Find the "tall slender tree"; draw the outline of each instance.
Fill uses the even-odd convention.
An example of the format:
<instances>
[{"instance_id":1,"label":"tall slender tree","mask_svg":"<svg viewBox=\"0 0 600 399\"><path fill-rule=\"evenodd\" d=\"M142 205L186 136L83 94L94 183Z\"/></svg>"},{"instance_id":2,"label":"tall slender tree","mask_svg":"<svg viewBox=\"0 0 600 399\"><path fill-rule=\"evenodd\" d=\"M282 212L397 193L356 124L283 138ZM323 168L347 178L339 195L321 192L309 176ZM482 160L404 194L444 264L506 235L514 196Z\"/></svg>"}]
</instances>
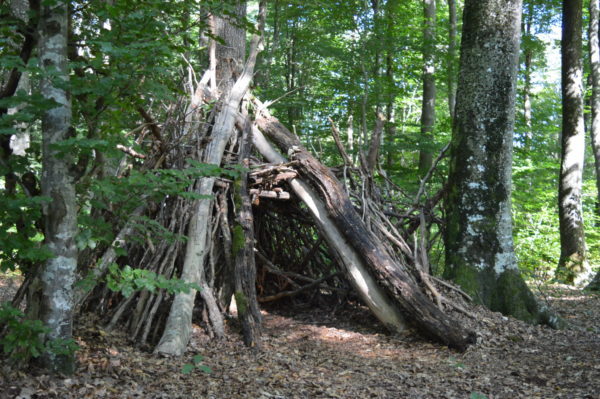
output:
<instances>
[{"instance_id":1,"label":"tall slender tree","mask_svg":"<svg viewBox=\"0 0 600 399\"><path fill-rule=\"evenodd\" d=\"M529 46L523 46L524 58L524 68L523 73L524 77L523 98L523 110L525 130L525 146L528 150L531 143L532 135L532 113L531 94L532 86L531 79L532 71L533 49ZM534 13L534 5L531 1L526 4L526 11L524 14L523 29L523 34L528 41L531 38Z\"/></svg>"},{"instance_id":2,"label":"tall slender tree","mask_svg":"<svg viewBox=\"0 0 600 399\"><path fill-rule=\"evenodd\" d=\"M557 271L558 278L570 284L578 284L588 279L591 271L587 258L582 210L582 180L585 150L585 137L583 113L583 76L582 53L582 0L563 0L562 54L561 59L562 119L561 164L559 186L559 210L561 253Z\"/></svg>"},{"instance_id":3,"label":"tall slender tree","mask_svg":"<svg viewBox=\"0 0 600 399\"><path fill-rule=\"evenodd\" d=\"M436 98L435 71L435 33L436 11L436 4L435 0L423 0L424 14L423 41L423 86L422 101L421 124L421 134L426 146L430 146L433 139L433 131L435 120L435 104ZM433 159L431 148L425 148L420 151L419 158L419 175L424 176L431 167Z\"/></svg>"},{"instance_id":4,"label":"tall slender tree","mask_svg":"<svg viewBox=\"0 0 600 399\"><path fill-rule=\"evenodd\" d=\"M447 78L448 92L448 105L451 118L454 118L454 114L456 99L456 78L455 74L456 70L455 66L457 33L457 15L456 0L448 0L448 13L449 17L448 22L449 41L448 50L448 68L447 66L448 74Z\"/></svg>"},{"instance_id":5,"label":"tall slender tree","mask_svg":"<svg viewBox=\"0 0 600 399\"><path fill-rule=\"evenodd\" d=\"M467 0L465 4L459 81L451 150L449 181L450 189L447 200L447 228L445 233L446 255L446 276L458 283L479 302L494 310L533 322L553 322L540 307L519 273L513 246L511 212L511 168L517 67L519 50L521 7L522 0Z\"/></svg>"},{"instance_id":6,"label":"tall slender tree","mask_svg":"<svg viewBox=\"0 0 600 399\"><path fill-rule=\"evenodd\" d=\"M72 157L68 154L59 154L55 145L71 137L71 123L72 113L70 97L64 85L69 79L67 52L68 20L68 1L59 1L43 5L41 14L39 52L40 63L45 71L40 86L42 97L55 103L53 107L44 112L42 123L43 144L42 173L42 194L51 200L44 206L45 228L45 242L54 256L45 263L40 275L42 294L40 308L40 318L49 329L46 340L69 340L72 336L73 314L73 293L72 288L75 278L78 251L75 242L77 230L77 208ZM74 371L74 359L72 355L47 352L44 355L44 363L51 370L67 373Z\"/></svg>"}]
</instances>

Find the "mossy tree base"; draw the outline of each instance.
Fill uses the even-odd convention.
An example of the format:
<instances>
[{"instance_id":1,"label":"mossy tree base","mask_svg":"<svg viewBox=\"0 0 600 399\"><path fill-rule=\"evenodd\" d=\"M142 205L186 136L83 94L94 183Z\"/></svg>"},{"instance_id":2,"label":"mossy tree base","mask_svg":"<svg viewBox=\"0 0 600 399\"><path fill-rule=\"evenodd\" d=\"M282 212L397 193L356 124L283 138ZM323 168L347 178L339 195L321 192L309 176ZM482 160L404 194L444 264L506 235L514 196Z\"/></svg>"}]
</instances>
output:
<instances>
[{"instance_id":1,"label":"mossy tree base","mask_svg":"<svg viewBox=\"0 0 600 399\"><path fill-rule=\"evenodd\" d=\"M544 324L554 328L560 328L564 327L564 321L554 314L546 307L539 303L519 273L517 269L512 268L498 274L491 268L480 270L474 267L462 266L454 269L447 276L460 285L463 290L473 297L476 302L485 306L494 311L534 324Z\"/></svg>"},{"instance_id":2,"label":"mossy tree base","mask_svg":"<svg viewBox=\"0 0 600 399\"><path fill-rule=\"evenodd\" d=\"M555 273L556 280L566 284L578 286L585 284L590 280L592 273L591 267L584 254L574 253L569 256L561 256L557 269Z\"/></svg>"}]
</instances>

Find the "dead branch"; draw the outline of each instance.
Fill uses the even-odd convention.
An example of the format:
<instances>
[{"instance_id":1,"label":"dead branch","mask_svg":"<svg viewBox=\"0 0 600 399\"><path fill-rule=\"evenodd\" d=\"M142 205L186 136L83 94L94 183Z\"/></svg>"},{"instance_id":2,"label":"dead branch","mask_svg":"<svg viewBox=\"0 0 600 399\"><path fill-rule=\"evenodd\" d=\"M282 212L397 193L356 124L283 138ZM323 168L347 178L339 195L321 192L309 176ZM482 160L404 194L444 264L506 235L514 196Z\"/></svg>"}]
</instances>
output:
<instances>
[{"instance_id":1,"label":"dead branch","mask_svg":"<svg viewBox=\"0 0 600 399\"><path fill-rule=\"evenodd\" d=\"M133 157L141 159L146 159L146 155L139 153L136 151L131 147L127 147L117 143L116 148L119 150Z\"/></svg>"}]
</instances>

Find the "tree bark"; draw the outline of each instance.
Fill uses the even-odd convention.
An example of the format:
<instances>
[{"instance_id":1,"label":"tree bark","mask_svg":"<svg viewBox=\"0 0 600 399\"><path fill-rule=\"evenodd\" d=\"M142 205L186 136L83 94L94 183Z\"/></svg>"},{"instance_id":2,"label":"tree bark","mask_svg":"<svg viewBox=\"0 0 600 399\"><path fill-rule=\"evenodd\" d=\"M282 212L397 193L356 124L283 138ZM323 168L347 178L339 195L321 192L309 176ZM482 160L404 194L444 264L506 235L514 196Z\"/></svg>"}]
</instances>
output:
<instances>
[{"instance_id":1,"label":"tree bark","mask_svg":"<svg viewBox=\"0 0 600 399\"><path fill-rule=\"evenodd\" d=\"M456 0L448 0L449 20L448 19L449 29L448 63L448 75L447 79L448 91L448 105L451 118L454 119L456 99L456 70L455 66L456 60L456 48L457 26L457 19Z\"/></svg>"},{"instance_id":2,"label":"tree bark","mask_svg":"<svg viewBox=\"0 0 600 399\"><path fill-rule=\"evenodd\" d=\"M207 240L213 239L209 235L208 222L211 214L212 204L212 199L202 199L197 201L190 224L183 270L181 278L188 282L199 283L201 290L200 294L210 310L210 319L216 334L223 336L224 332L222 316L218 310L214 296L204 277L204 264ZM220 165L226 145L235 129L234 125L237 116L240 103L248 88L253 75L260 40L260 36L254 35L249 57L242 73L229 92L225 94L221 110L218 114L214 124L210 142L205 151L203 162L215 165ZM179 356L184 353L190 337L192 313L196 291L191 289L189 293L179 293L175 296L163 335L154 352ZM200 178L197 193L203 195L212 195L215 177Z\"/></svg>"},{"instance_id":3,"label":"tree bark","mask_svg":"<svg viewBox=\"0 0 600 399\"><path fill-rule=\"evenodd\" d=\"M232 251L235 258L235 296L239 319L241 320L245 345L251 347L260 347L261 321L261 315L257 300L256 287L256 270L254 252L255 245L254 232L254 220L251 201L248 194L247 173L243 173L234 189L234 200L237 211L237 222L233 230L233 246ZM243 129L240 152L240 165L247 169L249 168L249 157L252 146L252 127L251 122L247 120Z\"/></svg>"},{"instance_id":4,"label":"tree bark","mask_svg":"<svg viewBox=\"0 0 600 399\"><path fill-rule=\"evenodd\" d=\"M352 270L346 269L355 285L359 285L362 277L372 278L371 286L362 281L363 288L358 291L369 293L370 288L381 287L383 300L410 318L421 331L442 343L460 350L465 350L474 340L474 335L460 326L457 322L439 310L435 305L421 290L403 265L395 262L378 240L367 228L347 196L341 184L329 169L324 166L302 147L299 140L273 117L258 115L257 125L277 147L299 163L300 175L310 183L309 190L316 192L324 209L312 211L320 228L327 227L323 230L325 236L340 257L345 255L340 249L348 250L349 254L355 258L349 261L352 265L362 267L362 273L352 276ZM394 329L394 325L384 322L387 326ZM341 262L347 268L349 263Z\"/></svg>"},{"instance_id":5,"label":"tree bark","mask_svg":"<svg viewBox=\"0 0 600 399\"><path fill-rule=\"evenodd\" d=\"M526 151L530 150L533 132L532 131L532 116L531 93L531 83L532 65L533 51L530 45L524 47L524 77L523 110L525 126L526 131L524 133L524 144ZM524 35L529 41L531 38L531 32L533 21L533 16L534 10L533 3L529 2L527 9L526 18L524 26Z\"/></svg>"},{"instance_id":6,"label":"tree bark","mask_svg":"<svg viewBox=\"0 0 600 399\"><path fill-rule=\"evenodd\" d=\"M559 185L559 210L561 253L559 262L556 272L558 278L569 284L580 284L589 278L591 271L587 258L582 210L582 180L585 149L585 136L583 114L583 76L582 53L582 0L575 0L571 1L563 0L562 64L562 111L563 115L561 150L561 165Z\"/></svg>"},{"instance_id":7,"label":"tree bark","mask_svg":"<svg viewBox=\"0 0 600 399\"><path fill-rule=\"evenodd\" d=\"M233 8L233 12L235 16L221 16L215 17L215 35L224 41L223 43L217 42L215 47L216 67L216 79L218 87L222 93L229 93L235 82L242 72L244 65L246 46L246 30L242 27L246 16L246 1L234 0L227 1Z\"/></svg>"},{"instance_id":8,"label":"tree bark","mask_svg":"<svg viewBox=\"0 0 600 399\"><path fill-rule=\"evenodd\" d=\"M600 54L599 25L599 13L598 0L590 0L589 9L590 16L589 29L589 53L591 68L592 91L591 98L591 127L590 131L595 164L597 194L598 198L596 204L596 213L600 217ZM600 273L597 273L593 280L588 286L589 289L600 290Z\"/></svg>"},{"instance_id":9,"label":"tree bark","mask_svg":"<svg viewBox=\"0 0 600 399\"><path fill-rule=\"evenodd\" d=\"M433 155L431 147L433 140L433 130L435 122L435 103L436 99L435 70L435 58L434 60L435 40L436 4L435 0L423 0L424 14L423 39L424 40L422 52L423 56L423 87L422 102L421 125L421 142L426 148L420 150L419 157L419 176L424 176L431 167L433 159Z\"/></svg>"},{"instance_id":10,"label":"tree bark","mask_svg":"<svg viewBox=\"0 0 600 399\"><path fill-rule=\"evenodd\" d=\"M43 207L45 222L45 242L53 255L45 264L40 274L41 290L40 318L49 329L46 340L70 340L72 336L73 314L73 287L77 263L77 248L75 242L77 230L77 207L74 180L72 173L73 159L69 154L59 154L54 146L70 137L72 110L68 92L64 88L64 83L68 82L69 74L67 55L68 5L64 0L43 7L40 34L40 62L45 72L41 82L40 90L44 98L56 102L55 106L44 113L42 120L42 194L52 200ZM43 354L43 362L49 370L64 373L73 373L75 365L73 354L57 354L50 351ZM58 80L63 82L59 85L54 84Z\"/></svg>"},{"instance_id":11,"label":"tree bark","mask_svg":"<svg viewBox=\"0 0 600 399\"><path fill-rule=\"evenodd\" d=\"M517 67L519 50L521 0L467 0L465 4L459 80L451 152L445 238L446 252L446 277L452 279L477 301L494 310L533 322L553 322L546 311L542 309L519 274L513 245L511 211L511 168Z\"/></svg>"}]
</instances>

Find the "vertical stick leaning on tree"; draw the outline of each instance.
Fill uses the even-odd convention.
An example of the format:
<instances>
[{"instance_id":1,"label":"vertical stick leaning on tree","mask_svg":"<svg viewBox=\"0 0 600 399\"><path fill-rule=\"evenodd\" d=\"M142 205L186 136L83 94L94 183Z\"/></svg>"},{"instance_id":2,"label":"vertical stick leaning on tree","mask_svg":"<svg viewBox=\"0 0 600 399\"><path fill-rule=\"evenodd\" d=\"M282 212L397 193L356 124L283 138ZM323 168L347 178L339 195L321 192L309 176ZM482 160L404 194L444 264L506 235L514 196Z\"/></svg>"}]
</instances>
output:
<instances>
[{"instance_id":1,"label":"vertical stick leaning on tree","mask_svg":"<svg viewBox=\"0 0 600 399\"><path fill-rule=\"evenodd\" d=\"M204 280L204 261L206 253L206 241L210 240L207 222L212 208L212 199L199 199L196 204L190 224L183 271L181 278L187 282L198 283L202 289L200 293L211 311L211 322L217 335L224 335L223 320L212 292ZM260 42L262 39L260 34L255 34L252 40L249 56L242 73L229 92L224 97L220 106L222 107L216 118L213 128L211 140L206 149L203 162L215 165L220 165L226 145L235 130L235 121L238 115L239 106L248 88L253 75ZM192 290L188 293L179 293L175 296L163 335L154 352L172 355L179 355L183 354L190 338L192 313L196 291ZM199 180L197 193L201 195L212 195L215 177L204 177ZM261 1L258 32L262 32L265 8Z\"/></svg>"}]
</instances>

